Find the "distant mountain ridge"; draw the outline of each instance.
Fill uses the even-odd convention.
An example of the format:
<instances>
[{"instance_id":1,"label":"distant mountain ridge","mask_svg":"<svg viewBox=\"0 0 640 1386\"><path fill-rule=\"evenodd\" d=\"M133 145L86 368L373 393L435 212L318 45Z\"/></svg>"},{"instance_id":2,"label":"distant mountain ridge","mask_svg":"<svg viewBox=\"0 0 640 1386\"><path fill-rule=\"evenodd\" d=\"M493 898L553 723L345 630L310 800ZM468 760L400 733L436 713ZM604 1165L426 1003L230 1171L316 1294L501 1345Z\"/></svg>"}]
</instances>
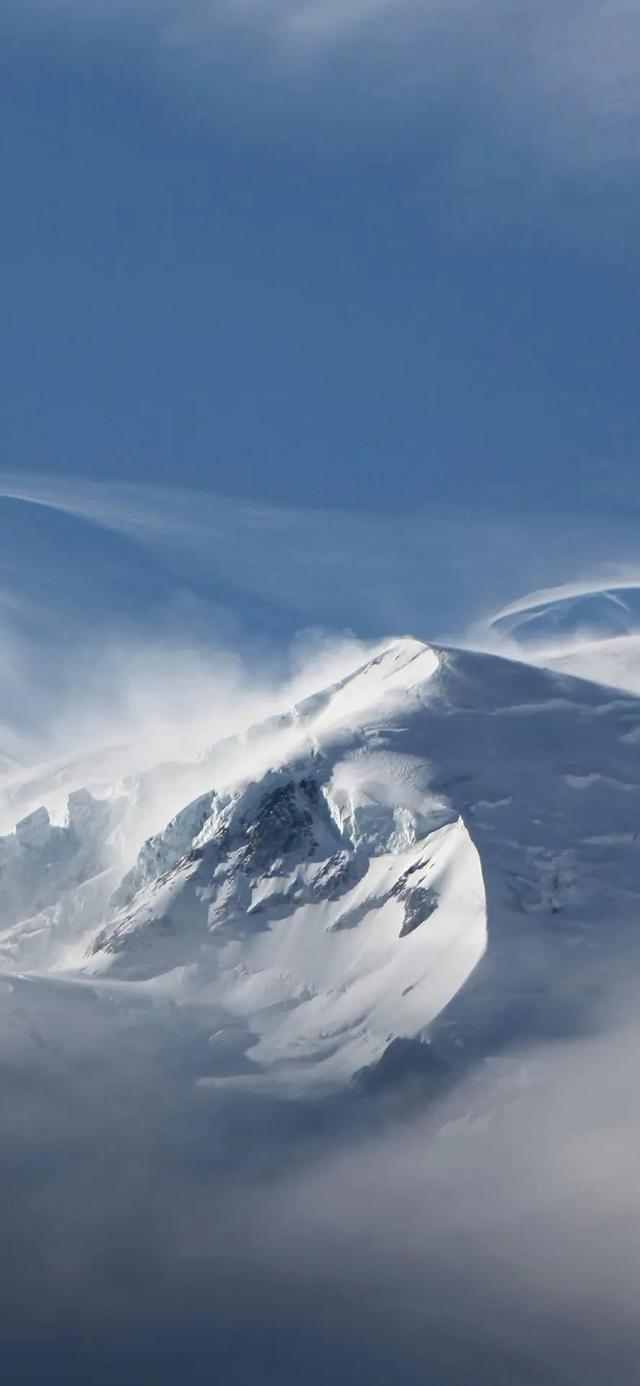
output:
<instances>
[{"instance_id":1,"label":"distant mountain ridge","mask_svg":"<svg viewBox=\"0 0 640 1386\"><path fill-rule=\"evenodd\" d=\"M640 633L640 587L628 585L599 588L545 598L533 596L529 602L520 602L493 617L489 625L492 631L526 650L559 642L577 644L585 640L603 640Z\"/></svg>"}]
</instances>

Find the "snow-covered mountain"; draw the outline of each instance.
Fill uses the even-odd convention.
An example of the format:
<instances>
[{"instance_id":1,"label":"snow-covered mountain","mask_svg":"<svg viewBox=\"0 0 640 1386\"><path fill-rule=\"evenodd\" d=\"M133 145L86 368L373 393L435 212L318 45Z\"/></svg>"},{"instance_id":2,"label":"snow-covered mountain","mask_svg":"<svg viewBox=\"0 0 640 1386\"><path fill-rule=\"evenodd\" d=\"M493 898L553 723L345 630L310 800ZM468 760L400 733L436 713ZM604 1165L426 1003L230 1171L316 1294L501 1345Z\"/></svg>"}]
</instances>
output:
<instances>
[{"instance_id":1,"label":"snow-covered mountain","mask_svg":"<svg viewBox=\"0 0 640 1386\"><path fill-rule=\"evenodd\" d=\"M637 585L580 587L534 594L515 603L493 616L478 632L480 640L496 652L584 678L607 683L630 692L640 693L640 589Z\"/></svg>"},{"instance_id":2,"label":"snow-covered mountain","mask_svg":"<svg viewBox=\"0 0 640 1386\"><path fill-rule=\"evenodd\" d=\"M283 1084L294 1089L340 1084L379 1061L399 1039L427 1038L442 1059L492 1051L507 1039L584 1024L621 944L634 943L640 900L640 699L558 672L483 654L431 647L406 638L387 645L348 677L247 733L208 747L191 765L166 764L104 792L72 794L64 823L53 823L43 807L0 841L0 966L12 1024L29 1028L46 992L46 1014L64 1014L57 1043L75 1007L84 1022L153 1009L173 1035L181 1017L194 1042L194 1075L211 1082ZM158 779L192 795L160 831L136 841L145 817L133 812Z\"/></svg>"},{"instance_id":3,"label":"snow-covered mountain","mask_svg":"<svg viewBox=\"0 0 640 1386\"><path fill-rule=\"evenodd\" d=\"M586 641L611 639L640 633L640 588L636 585L585 588L574 591L539 594L520 600L495 615L489 623L491 630L500 637L527 651L559 645L579 645Z\"/></svg>"}]
</instances>

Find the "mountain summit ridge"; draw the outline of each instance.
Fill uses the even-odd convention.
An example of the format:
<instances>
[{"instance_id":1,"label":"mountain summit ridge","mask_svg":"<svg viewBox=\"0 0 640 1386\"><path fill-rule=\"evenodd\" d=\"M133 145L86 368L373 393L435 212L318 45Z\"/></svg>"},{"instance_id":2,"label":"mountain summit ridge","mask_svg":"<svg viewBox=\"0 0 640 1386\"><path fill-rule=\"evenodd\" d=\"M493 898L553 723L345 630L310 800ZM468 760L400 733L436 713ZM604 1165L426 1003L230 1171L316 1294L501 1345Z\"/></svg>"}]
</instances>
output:
<instances>
[{"instance_id":1,"label":"mountain summit ridge","mask_svg":"<svg viewBox=\"0 0 640 1386\"><path fill-rule=\"evenodd\" d=\"M301 1087L339 1085L379 1060L394 1042L420 1036L453 1059L462 1051L481 1053L542 1024L583 1024L590 1001L593 971L603 952L611 956L640 903L637 863L640 804L640 699L585 680L495 656L403 639L387 643L343 680L203 756L199 770L211 784L132 854L126 869L116 849L127 812L121 784L103 811L106 840L74 859L75 874L38 913L11 920L0 932L0 966L6 977L29 973L54 985L72 981L87 993L146 999L217 1017L208 1080L265 1082Z\"/></svg>"}]
</instances>

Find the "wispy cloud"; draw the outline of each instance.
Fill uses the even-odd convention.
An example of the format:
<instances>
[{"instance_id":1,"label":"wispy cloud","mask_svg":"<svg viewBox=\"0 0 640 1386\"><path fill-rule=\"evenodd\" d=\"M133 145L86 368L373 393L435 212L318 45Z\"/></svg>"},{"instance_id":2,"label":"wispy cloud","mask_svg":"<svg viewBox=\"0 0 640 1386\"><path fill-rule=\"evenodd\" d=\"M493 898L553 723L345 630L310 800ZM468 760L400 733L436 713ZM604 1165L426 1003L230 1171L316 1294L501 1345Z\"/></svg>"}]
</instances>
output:
<instances>
[{"instance_id":1,"label":"wispy cloud","mask_svg":"<svg viewBox=\"0 0 640 1386\"><path fill-rule=\"evenodd\" d=\"M162 757L164 744L183 755L328 683L357 663L363 644L407 633L424 640L497 649L490 618L528 592L559 588L561 595L640 581L635 519L599 511L519 513L494 497L464 509L433 500L428 511L407 515L278 506L205 492L146 484L100 483L72 477L0 475L0 502L7 534L0 577L0 752L11 762L62 756L105 742L133 745L137 758ZM599 650L584 673L638 688L637 652L626 649L607 664ZM520 653L502 642L500 653Z\"/></svg>"},{"instance_id":2,"label":"wispy cloud","mask_svg":"<svg viewBox=\"0 0 640 1386\"><path fill-rule=\"evenodd\" d=\"M632 579L638 574L637 532L633 519L599 513L534 510L530 505L525 516L494 497L468 511L434 500L429 510L409 515L380 514L340 509L298 509L186 489L140 484L109 484L62 477L14 477L0 474L0 496L25 501L66 513L118 533L143 550L152 550L180 583L199 578L223 601L265 604L288 615L291 627L312 624L354 628L372 637L408 631L421 638L458 639L476 622L527 592L570 583L575 591Z\"/></svg>"},{"instance_id":3,"label":"wispy cloud","mask_svg":"<svg viewBox=\"0 0 640 1386\"><path fill-rule=\"evenodd\" d=\"M127 34L154 62L172 55L185 74L212 75L210 99L241 103L244 123L254 114L261 121L273 99L311 104L317 122L337 111L344 136L351 120L388 125L399 119L425 135L434 121L462 182L486 177L495 161L526 153L545 179L570 180L586 172L612 181L627 177L640 149L640 9L634 0L520 0L384 0L179 0L23 0L21 16L72 25L76 33L100 27L103 37ZM231 64L232 81L224 79L224 67Z\"/></svg>"}]
</instances>

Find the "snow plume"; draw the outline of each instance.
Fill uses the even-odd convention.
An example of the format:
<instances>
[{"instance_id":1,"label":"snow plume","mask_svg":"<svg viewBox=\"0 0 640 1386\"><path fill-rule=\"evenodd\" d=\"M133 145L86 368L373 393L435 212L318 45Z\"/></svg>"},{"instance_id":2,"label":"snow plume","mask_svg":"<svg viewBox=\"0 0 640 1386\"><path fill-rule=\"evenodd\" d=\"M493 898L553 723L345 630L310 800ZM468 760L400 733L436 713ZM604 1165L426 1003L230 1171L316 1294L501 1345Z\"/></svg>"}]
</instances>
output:
<instances>
[{"instance_id":1,"label":"snow plume","mask_svg":"<svg viewBox=\"0 0 640 1386\"><path fill-rule=\"evenodd\" d=\"M296 509L173 488L88 482L72 478L3 475L0 484L5 525L0 587L0 745L3 801L11 786L3 830L43 800L34 773L41 764L77 761L77 771L60 779L60 790L114 780L165 759L196 755L207 745L287 707L352 670L374 646L403 630L423 639L494 649L519 657L517 646L499 641L485 617L528 589L569 582L563 592L584 592L594 584L637 581L637 536L633 522L601 517L597 534L589 518L527 514L526 522L503 509L454 515L435 503L428 514L410 516ZM606 681L607 667L599 650L587 671ZM625 657L635 672L617 674L635 689L637 660ZM100 752L101 774L87 766L87 754ZM623 653L612 652L619 672Z\"/></svg>"},{"instance_id":2,"label":"snow plume","mask_svg":"<svg viewBox=\"0 0 640 1386\"><path fill-rule=\"evenodd\" d=\"M79 635L74 649L65 648L62 668L55 663L60 651L44 652L21 631L11 630L3 640L8 667L0 693L10 693L10 711L0 731L0 831L10 832L17 819L45 803L57 818L63 811L68 792L87 787L101 796L126 779L151 772L153 815L144 822L144 834L158 830L193 796L210 788L211 771L201 759L208 747L264 721L345 675L369 656L376 646L348 632L329 632L318 627L306 627L278 647L270 640L231 640L229 631L212 631L207 641L201 633L181 632L169 620L164 628L155 632L118 628L118 623L108 622L105 629ZM161 774L166 763L182 764L182 774Z\"/></svg>"},{"instance_id":3,"label":"snow plume","mask_svg":"<svg viewBox=\"0 0 640 1386\"><path fill-rule=\"evenodd\" d=\"M0 583L0 794L25 812L42 801L42 780L63 790L117 779L163 761L196 756L211 744L284 709L344 675L367 657L373 642L353 635L347 619L322 620L322 600L314 610L309 572L307 593L283 621L277 595L285 588L288 557L295 552L294 533L280 515L216 504L216 498L142 487L94 486L65 481L57 484L25 480L2 487L3 548ZM276 552L281 534L285 550L278 563ZM295 568L288 578L295 591Z\"/></svg>"},{"instance_id":4,"label":"snow plume","mask_svg":"<svg viewBox=\"0 0 640 1386\"><path fill-rule=\"evenodd\" d=\"M311 1383L492 1386L598 1386L606 1378L627 1386L636 1380L638 1343L636 1287L640 1266L637 1168L640 1118L635 1079L640 1051L637 1028L586 1041L529 1050L495 1063L434 1104L400 1107L350 1094L346 1102L318 1107L181 1087L177 1018L149 1009L103 1038L71 1004L42 1050L24 982L16 987L12 1034L3 1038L0 1168L4 1198L2 1275L3 1361L13 1386L121 1382L160 1386L171 1383ZM82 1030L83 1064L68 1060ZM44 989L36 1003L51 1022ZM194 1033L183 1042L193 1063Z\"/></svg>"},{"instance_id":5,"label":"snow plume","mask_svg":"<svg viewBox=\"0 0 640 1386\"><path fill-rule=\"evenodd\" d=\"M5 807L0 828L10 829L17 815L43 803L38 766L77 762L74 772L60 772L60 791L112 781L161 761L197 755L205 746L276 713L345 675L391 635L409 631L419 638L494 650L521 657L518 645L498 636L485 614L517 610L520 592L538 588L535 601L638 581L637 536L634 520L600 517L597 533L589 517L527 513L526 520L500 508L455 515L435 503L425 515L379 515L339 510L304 510L169 487L93 483L75 478L4 475L0 479L0 502L5 522L0 587L0 789ZM566 668L635 689L640 686L637 655L610 642L589 654L588 664ZM101 768L92 770L86 756L101 756Z\"/></svg>"}]
</instances>

